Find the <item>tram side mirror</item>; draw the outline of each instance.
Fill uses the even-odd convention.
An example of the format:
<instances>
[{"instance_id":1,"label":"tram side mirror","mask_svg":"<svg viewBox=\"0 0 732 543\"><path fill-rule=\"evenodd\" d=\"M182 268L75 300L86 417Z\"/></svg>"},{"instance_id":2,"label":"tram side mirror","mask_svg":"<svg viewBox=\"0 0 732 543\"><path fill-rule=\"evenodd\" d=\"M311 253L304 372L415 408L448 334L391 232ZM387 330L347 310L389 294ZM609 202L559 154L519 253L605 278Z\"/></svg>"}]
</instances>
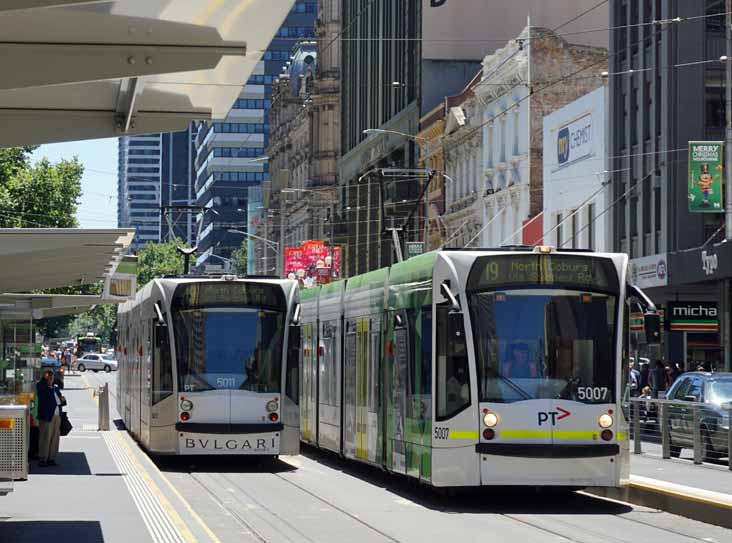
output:
<instances>
[{"instance_id":1,"label":"tram side mirror","mask_svg":"<svg viewBox=\"0 0 732 543\"><path fill-rule=\"evenodd\" d=\"M451 308L450 313L461 313L461 308L459 303L450 288L449 282L447 280L441 284L440 288L442 296L448 300L451 304ZM460 317L462 322L462 314Z\"/></svg>"},{"instance_id":2,"label":"tram side mirror","mask_svg":"<svg viewBox=\"0 0 732 543\"><path fill-rule=\"evenodd\" d=\"M659 344L660 342L661 331L660 316L655 312L646 312L644 315L644 321L646 337L647 344Z\"/></svg>"},{"instance_id":3,"label":"tram side mirror","mask_svg":"<svg viewBox=\"0 0 732 543\"><path fill-rule=\"evenodd\" d=\"M157 320L157 325L162 327L166 327L166 322L160 307L159 303L156 302L154 305L154 309L156 314Z\"/></svg>"}]
</instances>

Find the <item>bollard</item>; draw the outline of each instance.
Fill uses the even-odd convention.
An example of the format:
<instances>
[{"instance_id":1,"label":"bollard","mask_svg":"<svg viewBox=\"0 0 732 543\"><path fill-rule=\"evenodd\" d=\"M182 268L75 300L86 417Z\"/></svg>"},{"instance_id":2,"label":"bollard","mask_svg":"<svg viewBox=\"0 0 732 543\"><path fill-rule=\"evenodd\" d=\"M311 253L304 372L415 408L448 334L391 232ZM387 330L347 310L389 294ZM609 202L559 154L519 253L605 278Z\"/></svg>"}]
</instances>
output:
<instances>
[{"instance_id":1,"label":"bollard","mask_svg":"<svg viewBox=\"0 0 732 543\"><path fill-rule=\"evenodd\" d=\"M694 464L702 464L703 459L702 454L701 426L700 419L700 408L695 404L692 408L693 440L693 458Z\"/></svg>"},{"instance_id":2,"label":"bollard","mask_svg":"<svg viewBox=\"0 0 732 543\"><path fill-rule=\"evenodd\" d=\"M671 458L670 451L670 440L668 418L668 407L665 401L659 403L659 411L660 415L659 424L661 433L662 449L662 458L667 459Z\"/></svg>"},{"instance_id":3,"label":"bollard","mask_svg":"<svg viewBox=\"0 0 732 543\"><path fill-rule=\"evenodd\" d=\"M98 431L109 431L109 394L108 383L106 383L99 389L98 400Z\"/></svg>"},{"instance_id":4,"label":"bollard","mask_svg":"<svg viewBox=\"0 0 732 543\"><path fill-rule=\"evenodd\" d=\"M641 446L640 413L640 402L636 400L637 401L632 401L633 407L633 422L634 444L634 454L642 454Z\"/></svg>"}]
</instances>

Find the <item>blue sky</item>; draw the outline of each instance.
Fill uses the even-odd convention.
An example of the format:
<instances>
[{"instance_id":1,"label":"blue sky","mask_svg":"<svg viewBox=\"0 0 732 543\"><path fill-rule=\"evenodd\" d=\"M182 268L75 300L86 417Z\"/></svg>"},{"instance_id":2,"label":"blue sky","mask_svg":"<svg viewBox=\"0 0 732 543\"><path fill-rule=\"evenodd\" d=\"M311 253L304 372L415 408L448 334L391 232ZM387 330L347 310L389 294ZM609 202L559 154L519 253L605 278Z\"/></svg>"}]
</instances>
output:
<instances>
[{"instance_id":1,"label":"blue sky","mask_svg":"<svg viewBox=\"0 0 732 543\"><path fill-rule=\"evenodd\" d=\"M57 162L62 159L77 156L85 168L82 184L83 193L78 211L78 217L81 228L117 228L117 138L112 138L95 140L81 141L42 145L34 154L35 161L45 156L52 162Z\"/></svg>"}]
</instances>

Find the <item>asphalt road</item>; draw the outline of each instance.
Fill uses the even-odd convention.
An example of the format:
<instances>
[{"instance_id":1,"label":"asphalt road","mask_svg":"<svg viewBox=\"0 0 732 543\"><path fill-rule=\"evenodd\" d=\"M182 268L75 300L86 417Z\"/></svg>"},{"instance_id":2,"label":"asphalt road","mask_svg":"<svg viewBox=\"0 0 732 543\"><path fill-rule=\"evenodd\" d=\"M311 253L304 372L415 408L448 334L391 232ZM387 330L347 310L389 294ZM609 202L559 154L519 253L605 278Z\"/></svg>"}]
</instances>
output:
<instances>
[{"instance_id":1,"label":"asphalt road","mask_svg":"<svg viewBox=\"0 0 732 543\"><path fill-rule=\"evenodd\" d=\"M587 542L596 543L636 542L651 543L702 542L732 542L732 531L704 524L654 510L600 499L581 493L508 492L500 489L489 489L448 496L372 468L344 461L333 455L306 448L300 456L262 463L250 458L157 459L159 468L221 542L306 542L329 543L455 541ZM95 386L107 380L114 395L116 374L87 374L88 381ZM113 395L111 403L115 415Z\"/></svg>"}]
</instances>

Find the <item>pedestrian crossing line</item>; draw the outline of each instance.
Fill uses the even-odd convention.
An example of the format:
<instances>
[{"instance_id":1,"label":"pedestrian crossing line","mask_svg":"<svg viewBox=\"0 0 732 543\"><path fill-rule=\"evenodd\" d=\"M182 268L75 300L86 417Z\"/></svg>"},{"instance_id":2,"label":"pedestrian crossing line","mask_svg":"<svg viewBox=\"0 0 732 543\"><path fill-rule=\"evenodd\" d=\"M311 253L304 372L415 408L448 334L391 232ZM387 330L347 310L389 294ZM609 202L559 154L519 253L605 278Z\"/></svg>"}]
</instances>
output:
<instances>
[{"instance_id":1,"label":"pedestrian crossing line","mask_svg":"<svg viewBox=\"0 0 732 543\"><path fill-rule=\"evenodd\" d=\"M116 465L120 472L124 474L123 479L137 508L141 515L154 543L197 543L196 539L177 512L144 468L135 457L133 453L116 432L103 432L104 439Z\"/></svg>"}]
</instances>

